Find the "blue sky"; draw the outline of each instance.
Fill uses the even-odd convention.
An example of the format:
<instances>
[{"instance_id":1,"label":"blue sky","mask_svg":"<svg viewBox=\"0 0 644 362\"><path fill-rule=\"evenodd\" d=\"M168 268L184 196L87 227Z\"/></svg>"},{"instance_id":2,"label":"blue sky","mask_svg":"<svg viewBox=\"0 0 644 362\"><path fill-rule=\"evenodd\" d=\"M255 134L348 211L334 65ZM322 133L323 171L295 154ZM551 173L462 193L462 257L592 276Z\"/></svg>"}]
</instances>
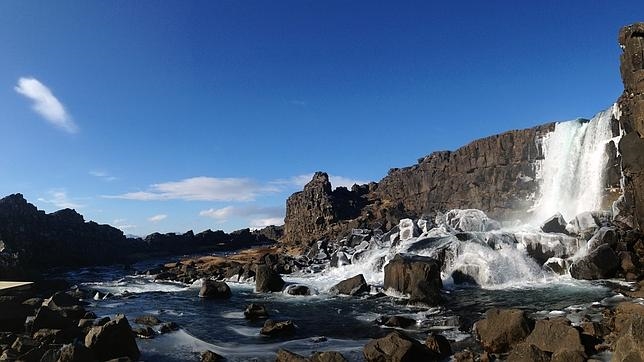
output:
<instances>
[{"instance_id":1,"label":"blue sky","mask_svg":"<svg viewBox=\"0 0 644 362\"><path fill-rule=\"evenodd\" d=\"M644 1L463 1L457 2L301 1L0 1L0 195L19 192L46 212L72 206L89 220L115 225L128 233L143 235L153 232L256 227L283 219L286 196L300 189L314 171L323 170L333 175L334 185L380 180L391 167L405 167L432 151L456 148L474 139L508 130L529 127L549 121L588 117L612 104L621 92L617 35L620 26L644 19Z\"/></svg>"}]
</instances>

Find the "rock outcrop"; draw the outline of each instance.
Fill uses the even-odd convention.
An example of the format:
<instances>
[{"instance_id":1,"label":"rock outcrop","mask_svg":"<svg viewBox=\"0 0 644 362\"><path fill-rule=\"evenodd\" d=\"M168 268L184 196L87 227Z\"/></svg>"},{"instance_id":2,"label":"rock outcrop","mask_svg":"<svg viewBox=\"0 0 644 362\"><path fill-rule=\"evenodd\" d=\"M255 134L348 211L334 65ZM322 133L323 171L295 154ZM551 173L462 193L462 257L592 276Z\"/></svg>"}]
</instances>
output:
<instances>
[{"instance_id":1,"label":"rock outcrop","mask_svg":"<svg viewBox=\"0 0 644 362\"><path fill-rule=\"evenodd\" d=\"M498 309L494 308L487 311L484 319L477 322L474 327L475 334L485 350L489 352L496 353L506 352L515 344L523 340L531 333L534 326L534 321L528 318L524 311L516 309Z\"/></svg>"},{"instance_id":2,"label":"rock outcrop","mask_svg":"<svg viewBox=\"0 0 644 362\"><path fill-rule=\"evenodd\" d=\"M351 190L340 187L333 190L326 173L318 172L302 191L294 194L287 200L284 241L288 243L308 243L323 239L332 239L353 229L364 228L373 228L391 229L401 218L418 218L429 213L460 208L466 209L473 208L483 210L493 219L507 219L522 216L518 210L526 210L532 202L531 197L537 189L534 163L544 157L538 141L545 134L554 129L554 122L528 129L511 131L475 141L455 151L435 152L419 160L418 164L410 167L391 169L386 177L379 182L360 186L354 185Z\"/></svg>"},{"instance_id":3,"label":"rock outcrop","mask_svg":"<svg viewBox=\"0 0 644 362\"><path fill-rule=\"evenodd\" d=\"M619 43L622 48L621 62L620 67L622 79L624 86L624 91L618 102L621 115L619 121L624 134L619 143L619 150L622 157L622 171L624 178L624 193L618 205L620 213L620 220L629 226L640 229L644 229L644 92L644 23L638 23L622 28L619 34Z\"/></svg>"},{"instance_id":4,"label":"rock outcrop","mask_svg":"<svg viewBox=\"0 0 644 362\"><path fill-rule=\"evenodd\" d=\"M442 298L439 294L442 287L442 282L440 274L440 264L432 258L405 254L397 254L384 268L384 288L393 290L410 295L410 302L417 302L429 305L436 305L442 302Z\"/></svg>"}]
</instances>

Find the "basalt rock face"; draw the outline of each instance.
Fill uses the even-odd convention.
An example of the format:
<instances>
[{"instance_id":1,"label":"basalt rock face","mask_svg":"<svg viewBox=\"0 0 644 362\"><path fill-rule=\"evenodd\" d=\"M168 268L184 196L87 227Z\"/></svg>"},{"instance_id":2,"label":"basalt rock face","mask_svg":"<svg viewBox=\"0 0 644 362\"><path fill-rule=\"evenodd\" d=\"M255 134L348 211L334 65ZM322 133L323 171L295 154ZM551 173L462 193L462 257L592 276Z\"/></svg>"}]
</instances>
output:
<instances>
[{"instance_id":1,"label":"basalt rock face","mask_svg":"<svg viewBox=\"0 0 644 362\"><path fill-rule=\"evenodd\" d=\"M121 231L108 225L100 225L94 222L85 222L82 215L71 209L65 209L49 214L39 210L33 205L27 202L21 194L16 194L0 199L0 238L3 242L5 250L0 250L1 258L5 265L0 265L0 276L13 266L28 268L34 266L42 268L53 266L68 266L102 264L121 261L120 250L132 250L131 241L127 240Z\"/></svg>"},{"instance_id":2,"label":"basalt rock face","mask_svg":"<svg viewBox=\"0 0 644 362\"><path fill-rule=\"evenodd\" d=\"M501 220L520 217L520 210L526 210L533 202L530 198L537 190L537 185L534 163L544 157L539 141L542 136L554 129L554 122L528 129L511 131L475 141L455 151L436 152L419 160L418 164L410 167L390 170L387 176L379 182L360 186L356 185L350 190L343 188L332 189L327 174L318 171L302 192L294 193L287 201L284 240L288 243L305 243L323 239L332 239L354 228L391 229L403 218L418 218L425 215L457 208L475 208L483 210L492 218Z\"/></svg>"},{"instance_id":3,"label":"basalt rock face","mask_svg":"<svg viewBox=\"0 0 644 362\"><path fill-rule=\"evenodd\" d=\"M624 91L618 102L621 115L619 121L624 134L619 144L619 149L622 156L622 171L624 178L624 193L619 208L621 213L620 220L629 226L640 229L644 228L644 93L644 23L638 23L622 28L619 34L619 42L622 50L620 70L624 86Z\"/></svg>"}]
</instances>

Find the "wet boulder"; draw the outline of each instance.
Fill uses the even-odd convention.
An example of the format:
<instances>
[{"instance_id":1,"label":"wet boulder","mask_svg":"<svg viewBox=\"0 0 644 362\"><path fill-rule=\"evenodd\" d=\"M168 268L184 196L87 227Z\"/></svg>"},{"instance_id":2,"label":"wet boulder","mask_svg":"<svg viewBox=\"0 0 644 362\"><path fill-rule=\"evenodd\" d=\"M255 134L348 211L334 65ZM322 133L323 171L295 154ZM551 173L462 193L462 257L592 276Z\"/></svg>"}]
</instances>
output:
<instances>
[{"instance_id":1,"label":"wet boulder","mask_svg":"<svg viewBox=\"0 0 644 362\"><path fill-rule=\"evenodd\" d=\"M540 320L536 321L535 328L526 339L526 342L534 345L544 352L556 353L564 351L573 351L585 353L585 349L582 343L580 333L577 329L570 325L570 321L564 318L557 318L549 320Z\"/></svg>"},{"instance_id":2,"label":"wet boulder","mask_svg":"<svg viewBox=\"0 0 644 362\"><path fill-rule=\"evenodd\" d=\"M374 322L379 325L383 325L387 327L398 328L407 328L416 324L416 320L407 317L401 316L382 316L377 318Z\"/></svg>"},{"instance_id":3,"label":"wet boulder","mask_svg":"<svg viewBox=\"0 0 644 362\"><path fill-rule=\"evenodd\" d=\"M615 275L620 265L619 259L609 244L602 244L597 247L579 260L573 262L570 268L570 274L573 278L590 280L610 278Z\"/></svg>"},{"instance_id":4,"label":"wet boulder","mask_svg":"<svg viewBox=\"0 0 644 362\"><path fill-rule=\"evenodd\" d=\"M212 351L208 350L206 350L200 354L200 361L203 362L215 362L224 361L225 359L224 357Z\"/></svg>"},{"instance_id":5,"label":"wet boulder","mask_svg":"<svg viewBox=\"0 0 644 362\"><path fill-rule=\"evenodd\" d=\"M85 346L91 350L96 357L101 360L107 360L126 356L133 360L138 360L140 356L140 352L136 343L133 332L127 319L124 315L117 315L114 320L108 322L102 326L92 328L85 337Z\"/></svg>"},{"instance_id":6,"label":"wet boulder","mask_svg":"<svg viewBox=\"0 0 644 362\"><path fill-rule=\"evenodd\" d=\"M484 319L475 323L474 330L476 336L485 350L492 353L500 353L507 352L513 345L522 341L530 334L534 326L534 321L527 317L524 311L517 309L500 309L494 308L487 311Z\"/></svg>"},{"instance_id":7,"label":"wet boulder","mask_svg":"<svg viewBox=\"0 0 644 362\"><path fill-rule=\"evenodd\" d=\"M540 227L543 232L548 233L567 233L566 228L567 223L561 213L556 213L556 214L547 219Z\"/></svg>"},{"instance_id":8,"label":"wet boulder","mask_svg":"<svg viewBox=\"0 0 644 362\"><path fill-rule=\"evenodd\" d=\"M419 230L415 223L410 219L401 219L398 226L399 230L399 237L401 241L405 241L415 237L419 236L420 234Z\"/></svg>"},{"instance_id":9,"label":"wet boulder","mask_svg":"<svg viewBox=\"0 0 644 362\"><path fill-rule=\"evenodd\" d=\"M452 354L451 346L448 340L442 335L434 333L428 336L425 342L425 345L442 359L446 358Z\"/></svg>"},{"instance_id":10,"label":"wet boulder","mask_svg":"<svg viewBox=\"0 0 644 362\"><path fill-rule=\"evenodd\" d=\"M326 351L322 352L314 352L309 359L310 362L347 362L346 358L340 353L335 351Z\"/></svg>"},{"instance_id":11,"label":"wet boulder","mask_svg":"<svg viewBox=\"0 0 644 362\"><path fill-rule=\"evenodd\" d=\"M599 228L599 226L595 218L591 212L583 212L577 215L576 215L574 219L570 221L566 227L567 231L572 234L578 235L585 239L589 239Z\"/></svg>"},{"instance_id":12,"label":"wet boulder","mask_svg":"<svg viewBox=\"0 0 644 362\"><path fill-rule=\"evenodd\" d=\"M251 320L268 318L269 314L266 307L263 305L253 303L249 305L248 305L244 311L244 317Z\"/></svg>"},{"instance_id":13,"label":"wet boulder","mask_svg":"<svg viewBox=\"0 0 644 362\"><path fill-rule=\"evenodd\" d=\"M442 287L442 282L440 274L440 264L434 259L427 257L405 254L397 254L384 268L384 285L385 289L391 289L409 295L411 303L416 302L431 305L436 305L442 302L440 291Z\"/></svg>"},{"instance_id":14,"label":"wet boulder","mask_svg":"<svg viewBox=\"0 0 644 362\"><path fill-rule=\"evenodd\" d=\"M202 280L202 285L199 292L199 297L206 299L226 299L230 298L232 294L229 286L224 282L207 279Z\"/></svg>"},{"instance_id":15,"label":"wet boulder","mask_svg":"<svg viewBox=\"0 0 644 362\"><path fill-rule=\"evenodd\" d=\"M360 274L345 280L335 285L330 289L330 293L335 294L340 294L353 296L369 292L370 288L362 274Z\"/></svg>"},{"instance_id":16,"label":"wet boulder","mask_svg":"<svg viewBox=\"0 0 644 362\"><path fill-rule=\"evenodd\" d=\"M289 285L285 290L286 294L297 296L309 296L313 294L310 287L309 287L305 285L296 284L292 285Z\"/></svg>"},{"instance_id":17,"label":"wet boulder","mask_svg":"<svg viewBox=\"0 0 644 362\"><path fill-rule=\"evenodd\" d=\"M162 322L157 316L151 315L144 315L140 316L135 319L135 323L150 326L155 326L162 323Z\"/></svg>"},{"instance_id":18,"label":"wet boulder","mask_svg":"<svg viewBox=\"0 0 644 362\"><path fill-rule=\"evenodd\" d=\"M394 361L406 362L425 361L439 361L439 355L430 350L428 347L422 344L415 339L399 331L394 331L386 336L378 339L371 340L363 349L363 357L367 362Z\"/></svg>"},{"instance_id":19,"label":"wet boulder","mask_svg":"<svg viewBox=\"0 0 644 362\"><path fill-rule=\"evenodd\" d=\"M482 232L500 229L500 224L496 221L488 217L483 211L476 209L454 209L447 212L444 216L444 224L455 231L466 232Z\"/></svg>"},{"instance_id":20,"label":"wet boulder","mask_svg":"<svg viewBox=\"0 0 644 362\"><path fill-rule=\"evenodd\" d=\"M280 275L268 266L264 264L260 264L256 266L255 274L255 288L256 292L262 293L271 292L277 292L281 291L285 284L283 280Z\"/></svg>"},{"instance_id":21,"label":"wet boulder","mask_svg":"<svg viewBox=\"0 0 644 362\"><path fill-rule=\"evenodd\" d=\"M52 359L60 362L74 362L91 361L96 360L92 353L90 349L85 346L81 344L65 344L57 351L53 355L58 355L58 359Z\"/></svg>"},{"instance_id":22,"label":"wet boulder","mask_svg":"<svg viewBox=\"0 0 644 362\"><path fill-rule=\"evenodd\" d=\"M180 326L175 322L167 322L160 325L159 332L162 334L164 334L176 331L180 329Z\"/></svg>"},{"instance_id":23,"label":"wet boulder","mask_svg":"<svg viewBox=\"0 0 644 362\"><path fill-rule=\"evenodd\" d=\"M604 244L608 244L613 250L616 246L618 241L618 237L616 229L612 227L602 227L595 233L587 243L587 250L591 251L595 249L599 246Z\"/></svg>"},{"instance_id":24,"label":"wet boulder","mask_svg":"<svg viewBox=\"0 0 644 362\"><path fill-rule=\"evenodd\" d=\"M279 336L290 335L295 332L295 327L294 323L290 320L282 321L275 321L268 319L264 324L264 325L260 331L260 334L268 336Z\"/></svg>"},{"instance_id":25,"label":"wet boulder","mask_svg":"<svg viewBox=\"0 0 644 362\"><path fill-rule=\"evenodd\" d=\"M281 348L280 348L277 353L276 357L275 362L308 362L310 361L306 358L300 355L285 349Z\"/></svg>"}]
</instances>

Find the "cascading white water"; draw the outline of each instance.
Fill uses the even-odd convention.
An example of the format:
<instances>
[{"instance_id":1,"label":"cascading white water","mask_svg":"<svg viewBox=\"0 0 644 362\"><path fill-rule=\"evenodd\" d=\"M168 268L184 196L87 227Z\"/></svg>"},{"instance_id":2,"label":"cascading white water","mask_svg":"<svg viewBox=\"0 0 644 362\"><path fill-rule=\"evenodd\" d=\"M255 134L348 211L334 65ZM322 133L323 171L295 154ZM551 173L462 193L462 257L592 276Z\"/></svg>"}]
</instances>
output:
<instances>
[{"instance_id":1,"label":"cascading white water","mask_svg":"<svg viewBox=\"0 0 644 362\"><path fill-rule=\"evenodd\" d=\"M537 175L540 185L540 194L533 209L536 222L540 222L560 211L567 221L584 211L600 210L603 192L604 174L607 158L605 151L605 145L612 139L611 120L614 114L614 107L598 114L589 121L583 121L579 120L557 123L554 131L545 136L542 141L544 159L538 166Z\"/></svg>"}]
</instances>

